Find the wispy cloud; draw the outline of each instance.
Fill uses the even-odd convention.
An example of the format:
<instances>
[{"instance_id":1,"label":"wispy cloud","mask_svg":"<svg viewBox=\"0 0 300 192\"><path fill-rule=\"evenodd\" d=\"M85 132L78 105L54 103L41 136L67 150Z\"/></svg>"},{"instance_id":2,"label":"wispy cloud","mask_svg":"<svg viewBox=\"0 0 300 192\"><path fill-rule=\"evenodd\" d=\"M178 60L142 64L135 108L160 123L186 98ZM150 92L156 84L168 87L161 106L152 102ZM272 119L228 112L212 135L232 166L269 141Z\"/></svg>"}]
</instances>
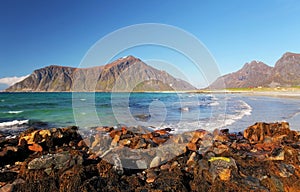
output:
<instances>
[{"instance_id":1,"label":"wispy cloud","mask_svg":"<svg viewBox=\"0 0 300 192\"><path fill-rule=\"evenodd\" d=\"M0 78L0 84L4 84L10 86L14 84L23 80L29 76L30 75L25 75L27 76L18 77L14 76L16 77L10 77Z\"/></svg>"}]
</instances>

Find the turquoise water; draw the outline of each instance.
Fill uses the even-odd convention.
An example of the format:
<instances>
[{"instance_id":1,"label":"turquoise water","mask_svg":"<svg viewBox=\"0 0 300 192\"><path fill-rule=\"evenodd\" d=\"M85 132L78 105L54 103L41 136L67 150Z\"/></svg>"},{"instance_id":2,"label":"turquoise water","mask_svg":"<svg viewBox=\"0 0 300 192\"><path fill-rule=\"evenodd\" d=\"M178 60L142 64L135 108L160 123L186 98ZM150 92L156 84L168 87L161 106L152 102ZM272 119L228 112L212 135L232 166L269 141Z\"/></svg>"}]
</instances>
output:
<instances>
[{"instance_id":1,"label":"turquoise water","mask_svg":"<svg viewBox=\"0 0 300 192\"><path fill-rule=\"evenodd\" d=\"M180 132L198 129L200 128L210 130L227 127L235 131L239 131L252 124L257 121L265 121L269 122L286 120L291 123L294 129L298 129L300 120L299 116L300 112L300 102L296 99L284 99L264 97L249 97L238 95L225 95L221 94L211 95L198 94L154 93L0 93L0 130L18 130L29 126L46 127L62 127L72 125L77 125L82 129L103 125L114 126L118 124L124 124L131 126L142 125L148 127L172 127L175 131Z\"/></svg>"}]
</instances>

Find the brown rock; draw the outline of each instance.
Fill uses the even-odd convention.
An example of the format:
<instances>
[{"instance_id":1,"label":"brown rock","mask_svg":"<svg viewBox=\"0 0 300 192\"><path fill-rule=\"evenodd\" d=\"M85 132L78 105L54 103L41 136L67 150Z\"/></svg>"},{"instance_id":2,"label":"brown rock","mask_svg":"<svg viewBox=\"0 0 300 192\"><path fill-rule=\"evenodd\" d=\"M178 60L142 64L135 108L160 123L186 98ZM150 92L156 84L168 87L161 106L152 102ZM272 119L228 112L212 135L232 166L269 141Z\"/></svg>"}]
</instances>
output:
<instances>
[{"instance_id":1,"label":"brown rock","mask_svg":"<svg viewBox=\"0 0 300 192\"><path fill-rule=\"evenodd\" d=\"M118 135L116 134L113 139L111 143L111 146L117 146L118 143L120 139L120 135Z\"/></svg>"},{"instance_id":2,"label":"brown rock","mask_svg":"<svg viewBox=\"0 0 300 192\"><path fill-rule=\"evenodd\" d=\"M276 161L281 161L285 159L284 157L285 153L285 152L283 149L279 154L275 156L271 156L268 158L267 159L267 160Z\"/></svg>"},{"instance_id":3,"label":"brown rock","mask_svg":"<svg viewBox=\"0 0 300 192\"><path fill-rule=\"evenodd\" d=\"M35 152L42 152L43 150L43 148L38 144L34 143L34 144L28 146L28 149Z\"/></svg>"},{"instance_id":4,"label":"brown rock","mask_svg":"<svg viewBox=\"0 0 300 192\"><path fill-rule=\"evenodd\" d=\"M169 133L167 130L163 129L161 130L155 130L154 132L159 134L160 135L168 135Z\"/></svg>"},{"instance_id":5,"label":"brown rock","mask_svg":"<svg viewBox=\"0 0 300 192\"><path fill-rule=\"evenodd\" d=\"M118 130L113 130L108 134L112 137L110 138L115 138L116 134L117 135L120 137L122 135L122 131Z\"/></svg>"},{"instance_id":6,"label":"brown rock","mask_svg":"<svg viewBox=\"0 0 300 192\"><path fill-rule=\"evenodd\" d=\"M77 145L79 148L86 147L87 147L87 145L85 141L86 140L80 140Z\"/></svg>"},{"instance_id":7,"label":"brown rock","mask_svg":"<svg viewBox=\"0 0 300 192\"><path fill-rule=\"evenodd\" d=\"M259 143L254 145L254 149L268 151L273 151L277 146L278 148L278 145L270 143Z\"/></svg>"},{"instance_id":8,"label":"brown rock","mask_svg":"<svg viewBox=\"0 0 300 192\"><path fill-rule=\"evenodd\" d=\"M250 144L246 143L239 143L236 145L236 149L239 150L250 151L251 149L251 148Z\"/></svg>"},{"instance_id":9,"label":"brown rock","mask_svg":"<svg viewBox=\"0 0 300 192\"><path fill-rule=\"evenodd\" d=\"M127 134L127 130L128 131L126 127L123 126L121 129L123 135Z\"/></svg>"},{"instance_id":10,"label":"brown rock","mask_svg":"<svg viewBox=\"0 0 300 192\"><path fill-rule=\"evenodd\" d=\"M267 135L271 135L270 126L270 124L259 122L247 128L244 132L244 137L250 141L252 143L262 142L264 140L264 136Z\"/></svg>"},{"instance_id":11,"label":"brown rock","mask_svg":"<svg viewBox=\"0 0 300 192\"><path fill-rule=\"evenodd\" d=\"M266 136L271 137L273 141L277 141L281 142L284 138L286 138L290 140L294 140L297 134L289 130L289 125L287 122L275 123L268 124L268 123L259 122L247 128L244 132L244 137L250 141L250 143L263 143L265 140Z\"/></svg>"},{"instance_id":12,"label":"brown rock","mask_svg":"<svg viewBox=\"0 0 300 192\"><path fill-rule=\"evenodd\" d=\"M161 165L160 169L163 170L168 170L172 167L168 164L163 164L165 165Z\"/></svg>"},{"instance_id":13,"label":"brown rock","mask_svg":"<svg viewBox=\"0 0 300 192\"><path fill-rule=\"evenodd\" d=\"M157 175L153 170L149 170L147 173L147 177L146 182L148 183L152 183L156 180L157 176Z\"/></svg>"},{"instance_id":14,"label":"brown rock","mask_svg":"<svg viewBox=\"0 0 300 192\"><path fill-rule=\"evenodd\" d=\"M101 138L100 134L96 134L94 138L94 142L93 140L91 147L93 149L94 148L99 144L100 144L101 139L100 136Z\"/></svg>"},{"instance_id":15,"label":"brown rock","mask_svg":"<svg viewBox=\"0 0 300 192\"><path fill-rule=\"evenodd\" d=\"M146 143L145 139L142 138L138 140L138 142L134 148L136 149L140 149L145 148L147 147L147 143Z\"/></svg>"},{"instance_id":16,"label":"brown rock","mask_svg":"<svg viewBox=\"0 0 300 192\"><path fill-rule=\"evenodd\" d=\"M197 151L197 145L194 143L189 143L188 142L187 147L190 151Z\"/></svg>"},{"instance_id":17,"label":"brown rock","mask_svg":"<svg viewBox=\"0 0 300 192\"><path fill-rule=\"evenodd\" d=\"M183 139L182 135L173 135L171 136L170 137L170 141L177 144L180 144L184 143L184 137Z\"/></svg>"},{"instance_id":18,"label":"brown rock","mask_svg":"<svg viewBox=\"0 0 300 192\"><path fill-rule=\"evenodd\" d=\"M127 139L122 139L124 140L120 140L119 143L120 145L125 146L129 146L131 144L131 140Z\"/></svg>"},{"instance_id":19,"label":"brown rock","mask_svg":"<svg viewBox=\"0 0 300 192\"><path fill-rule=\"evenodd\" d=\"M159 145L164 143L168 140L167 139L158 137L153 137L152 140L153 142Z\"/></svg>"},{"instance_id":20,"label":"brown rock","mask_svg":"<svg viewBox=\"0 0 300 192\"><path fill-rule=\"evenodd\" d=\"M175 169L179 166L181 165L177 162L179 161L174 161L171 165L171 170Z\"/></svg>"},{"instance_id":21,"label":"brown rock","mask_svg":"<svg viewBox=\"0 0 300 192\"><path fill-rule=\"evenodd\" d=\"M13 192L13 184L7 184L2 187L0 189L1 192Z\"/></svg>"},{"instance_id":22,"label":"brown rock","mask_svg":"<svg viewBox=\"0 0 300 192\"><path fill-rule=\"evenodd\" d=\"M194 166L196 163L196 156L197 156L196 152L193 152L189 158L187 162L187 165L190 166Z\"/></svg>"},{"instance_id":23,"label":"brown rock","mask_svg":"<svg viewBox=\"0 0 300 192\"><path fill-rule=\"evenodd\" d=\"M216 135L213 139L216 141L221 141L222 142L229 141L229 139L227 135Z\"/></svg>"},{"instance_id":24,"label":"brown rock","mask_svg":"<svg viewBox=\"0 0 300 192\"><path fill-rule=\"evenodd\" d=\"M152 139L153 137L154 136L150 133L146 133L148 134L143 134L142 137L144 139Z\"/></svg>"},{"instance_id":25,"label":"brown rock","mask_svg":"<svg viewBox=\"0 0 300 192\"><path fill-rule=\"evenodd\" d=\"M222 144L220 145L219 145L213 149L213 152L218 155L223 153L229 150L229 147L226 145Z\"/></svg>"},{"instance_id":26,"label":"brown rock","mask_svg":"<svg viewBox=\"0 0 300 192\"><path fill-rule=\"evenodd\" d=\"M102 132L110 132L115 129L112 127L97 127L95 130Z\"/></svg>"},{"instance_id":27,"label":"brown rock","mask_svg":"<svg viewBox=\"0 0 300 192\"><path fill-rule=\"evenodd\" d=\"M192 138L190 142L193 143L197 143L198 140L203 138L203 137L209 133L209 132L205 130L200 129L195 131L194 130Z\"/></svg>"}]
</instances>

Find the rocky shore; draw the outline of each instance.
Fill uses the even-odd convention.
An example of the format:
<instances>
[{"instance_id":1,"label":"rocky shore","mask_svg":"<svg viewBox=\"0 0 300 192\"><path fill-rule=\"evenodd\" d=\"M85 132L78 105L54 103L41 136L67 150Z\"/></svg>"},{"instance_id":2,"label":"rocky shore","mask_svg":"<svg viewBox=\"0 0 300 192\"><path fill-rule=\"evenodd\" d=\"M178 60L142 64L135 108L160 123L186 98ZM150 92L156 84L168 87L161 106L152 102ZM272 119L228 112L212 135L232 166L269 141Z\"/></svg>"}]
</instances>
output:
<instances>
[{"instance_id":1,"label":"rocky shore","mask_svg":"<svg viewBox=\"0 0 300 192\"><path fill-rule=\"evenodd\" d=\"M98 127L83 133L75 127L44 129L29 129L16 136L9 136L4 133L0 133L0 192L18 191L27 192L35 191L42 192L49 191L53 192L82 191L88 192L99 191L135 191L139 192L188 191L253 191L257 192L264 191L300 191L300 133L290 130L288 122L279 123L257 123L249 127L242 133L231 133L227 130L216 130L212 133L204 130L198 130L178 135L172 134L172 130L168 128L160 130L152 130L141 127Z\"/></svg>"}]
</instances>

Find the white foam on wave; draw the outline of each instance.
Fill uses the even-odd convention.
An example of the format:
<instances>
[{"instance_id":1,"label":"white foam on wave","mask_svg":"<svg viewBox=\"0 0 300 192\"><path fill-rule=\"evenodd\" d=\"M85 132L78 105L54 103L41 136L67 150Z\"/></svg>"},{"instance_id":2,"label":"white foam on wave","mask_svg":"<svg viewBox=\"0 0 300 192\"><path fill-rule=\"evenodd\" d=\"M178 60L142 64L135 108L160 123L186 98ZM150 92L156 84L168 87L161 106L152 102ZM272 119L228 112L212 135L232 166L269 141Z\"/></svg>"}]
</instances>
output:
<instances>
[{"instance_id":1,"label":"white foam on wave","mask_svg":"<svg viewBox=\"0 0 300 192\"><path fill-rule=\"evenodd\" d=\"M216 106L220 105L220 103L216 101L213 102L209 103L208 102L208 106Z\"/></svg>"},{"instance_id":2,"label":"white foam on wave","mask_svg":"<svg viewBox=\"0 0 300 192\"><path fill-rule=\"evenodd\" d=\"M14 120L12 121L4 122L0 123L0 127L8 127L15 126L19 125L28 124L29 120Z\"/></svg>"},{"instance_id":3,"label":"white foam on wave","mask_svg":"<svg viewBox=\"0 0 300 192\"><path fill-rule=\"evenodd\" d=\"M212 101L216 101L219 100L215 95L211 95L211 99Z\"/></svg>"},{"instance_id":4,"label":"white foam on wave","mask_svg":"<svg viewBox=\"0 0 300 192\"><path fill-rule=\"evenodd\" d=\"M5 113L14 114L18 114L24 112L20 110L21 111L13 111L3 112Z\"/></svg>"},{"instance_id":5,"label":"white foam on wave","mask_svg":"<svg viewBox=\"0 0 300 192\"><path fill-rule=\"evenodd\" d=\"M286 119L290 119L294 118L299 115L300 115L300 111L298 111L288 116Z\"/></svg>"},{"instance_id":6,"label":"white foam on wave","mask_svg":"<svg viewBox=\"0 0 300 192\"><path fill-rule=\"evenodd\" d=\"M86 99L82 98L83 99L79 99L82 101L86 101Z\"/></svg>"},{"instance_id":7,"label":"white foam on wave","mask_svg":"<svg viewBox=\"0 0 300 192\"><path fill-rule=\"evenodd\" d=\"M185 112L189 111L189 108L187 107L181 107L181 111L185 111Z\"/></svg>"},{"instance_id":8,"label":"white foam on wave","mask_svg":"<svg viewBox=\"0 0 300 192\"><path fill-rule=\"evenodd\" d=\"M5 102L4 98L3 100L2 98L1 102Z\"/></svg>"},{"instance_id":9,"label":"white foam on wave","mask_svg":"<svg viewBox=\"0 0 300 192\"><path fill-rule=\"evenodd\" d=\"M232 115L226 115L225 122L224 121L224 126L232 125L232 124L241 119L245 116L250 116L252 113L252 107L244 101L240 100L239 101L241 104L241 109L238 114Z\"/></svg>"},{"instance_id":10,"label":"white foam on wave","mask_svg":"<svg viewBox=\"0 0 300 192\"><path fill-rule=\"evenodd\" d=\"M196 94L191 94L187 96L189 97L189 98L197 96Z\"/></svg>"},{"instance_id":11,"label":"white foam on wave","mask_svg":"<svg viewBox=\"0 0 300 192\"><path fill-rule=\"evenodd\" d=\"M174 134L178 134L189 131L193 131L199 129L204 129L209 131L213 131L215 129L219 129L227 126L232 124L241 119L245 116L247 116L251 115L252 111L252 107L245 102L246 101L239 100L235 102L238 102L239 110L234 114L225 114L227 113L217 115L211 114L213 115L205 120L191 121L182 121L178 123L174 124L172 124L172 123L161 126L161 128L170 127L174 129Z\"/></svg>"}]
</instances>

